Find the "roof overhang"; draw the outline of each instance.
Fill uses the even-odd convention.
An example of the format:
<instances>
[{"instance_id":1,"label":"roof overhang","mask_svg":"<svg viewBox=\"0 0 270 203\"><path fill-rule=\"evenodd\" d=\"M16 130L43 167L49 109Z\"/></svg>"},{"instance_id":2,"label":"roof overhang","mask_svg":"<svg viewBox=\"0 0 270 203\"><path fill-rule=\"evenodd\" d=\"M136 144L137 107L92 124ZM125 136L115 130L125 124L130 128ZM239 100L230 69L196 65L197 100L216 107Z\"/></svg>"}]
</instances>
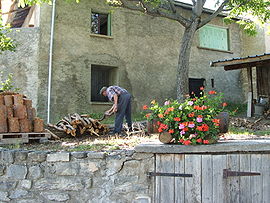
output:
<instances>
[{"instance_id":1,"label":"roof overhang","mask_svg":"<svg viewBox=\"0 0 270 203\"><path fill-rule=\"evenodd\" d=\"M262 66L268 64L270 64L270 53L265 53L261 55L249 56L240 58L234 58L222 60L212 61L210 64L211 67L219 67L223 66L225 71L230 70L240 69L244 68Z\"/></svg>"}]
</instances>

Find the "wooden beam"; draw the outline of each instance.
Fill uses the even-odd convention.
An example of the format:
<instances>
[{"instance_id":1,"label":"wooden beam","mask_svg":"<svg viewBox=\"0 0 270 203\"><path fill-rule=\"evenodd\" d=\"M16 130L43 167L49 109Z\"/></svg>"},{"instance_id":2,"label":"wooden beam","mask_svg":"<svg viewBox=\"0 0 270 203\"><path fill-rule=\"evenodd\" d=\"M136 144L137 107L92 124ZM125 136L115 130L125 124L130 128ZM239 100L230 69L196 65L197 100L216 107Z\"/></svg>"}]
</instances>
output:
<instances>
[{"instance_id":1,"label":"wooden beam","mask_svg":"<svg viewBox=\"0 0 270 203\"><path fill-rule=\"evenodd\" d=\"M250 67L248 68L247 69L248 85L248 96L247 117L252 117L253 113L253 87L252 72L252 68Z\"/></svg>"},{"instance_id":2,"label":"wooden beam","mask_svg":"<svg viewBox=\"0 0 270 203\"><path fill-rule=\"evenodd\" d=\"M248 63L241 64L229 65L224 66L224 70L226 71L231 70L241 69L251 67L255 67L260 66L269 65L269 69L270 67L270 60L266 60L264 61L260 61Z\"/></svg>"},{"instance_id":3,"label":"wooden beam","mask_svg":"<svg viewBox=\"0 0 270 203\"><path fill-rule=\"evenodd\" d=\"M266 61L266 60L270 61L270 54L266 54L268 55L256 56L258 57L252 57L240 58L230 59L226 61L212 62L211 65L212 67L223 66L238 65L250 63L257 62Z\"/></svg>"}]
</instances>

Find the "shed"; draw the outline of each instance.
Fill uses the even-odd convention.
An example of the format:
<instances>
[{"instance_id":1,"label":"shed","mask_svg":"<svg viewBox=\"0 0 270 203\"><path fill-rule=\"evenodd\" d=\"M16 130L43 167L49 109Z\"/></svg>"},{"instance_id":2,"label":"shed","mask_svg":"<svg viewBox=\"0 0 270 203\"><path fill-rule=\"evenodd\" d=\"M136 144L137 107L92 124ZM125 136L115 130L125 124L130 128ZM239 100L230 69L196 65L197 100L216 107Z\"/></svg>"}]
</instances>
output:
<instances>
[{"instance_id":1,"label":"shed","mask_svg":"<svg viewBox=\"0 0 270 203\"><path fill-rule=\"evenodd\" d=\"M256 102L254 100L254 92L252 73L252 68L256 66L256 86L257 98L259 98L259 103L261 98L269 101L270 95L270 53L263 53L265 54L251 56L234 58L214 61L212 61L210 65L213 67L219 67L223 66L225 71L227 71L246 68L245 69L247 70L248 82L248 98L247 117L251 117L254 113L254 105L256 105Z\"/></svg>"}]
</instances>

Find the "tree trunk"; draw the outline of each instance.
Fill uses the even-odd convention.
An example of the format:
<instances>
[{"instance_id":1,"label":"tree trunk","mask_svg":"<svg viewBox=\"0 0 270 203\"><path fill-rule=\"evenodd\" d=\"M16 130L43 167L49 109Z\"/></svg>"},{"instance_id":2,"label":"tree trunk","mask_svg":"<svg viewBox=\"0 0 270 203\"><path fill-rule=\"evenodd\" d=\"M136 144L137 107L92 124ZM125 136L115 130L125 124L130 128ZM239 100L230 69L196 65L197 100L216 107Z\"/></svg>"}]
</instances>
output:
<instances>
[{"instance_id":1,"label":"tree trunk","mask_svg":"<svg viewBox=\"0 0 270 203\"><path fill-rule=\"evenodd\" d=\"M191 51L191 47L194 36L199 24L199 18L195 18L192 22L189 27L186 27L184 33L181 43L180 50L178 65L177 72L177 100L181 102L184 101L184 100L189 93L189 62Z\"/></svg>"}]
</instances>

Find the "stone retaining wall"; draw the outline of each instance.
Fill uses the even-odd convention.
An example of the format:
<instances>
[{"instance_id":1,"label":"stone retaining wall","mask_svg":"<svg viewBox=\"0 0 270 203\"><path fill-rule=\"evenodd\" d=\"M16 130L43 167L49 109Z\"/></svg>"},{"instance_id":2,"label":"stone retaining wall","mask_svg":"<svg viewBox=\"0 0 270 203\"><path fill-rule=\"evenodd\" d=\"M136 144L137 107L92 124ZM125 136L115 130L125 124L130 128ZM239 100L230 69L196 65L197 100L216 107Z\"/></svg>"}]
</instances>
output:
<instances>
[{"instance_id":1,"label":"stone retaining wall","mask_svg":"<svg viewBox=\"0 0 270 203\"><path fill-rule=\"evenodd\" d=\"M60 152L56 153L36 151L6 150L0 150L0 202L33 203L67 202L70 203L93 203L132 202L137 203L142 202L146 203L151 202L152 192L152 181L146 177L146 172L153 171L154 165L154 155L150 153L136 153L133 151L99 152Z\"/></svg>"}]
</instances>

